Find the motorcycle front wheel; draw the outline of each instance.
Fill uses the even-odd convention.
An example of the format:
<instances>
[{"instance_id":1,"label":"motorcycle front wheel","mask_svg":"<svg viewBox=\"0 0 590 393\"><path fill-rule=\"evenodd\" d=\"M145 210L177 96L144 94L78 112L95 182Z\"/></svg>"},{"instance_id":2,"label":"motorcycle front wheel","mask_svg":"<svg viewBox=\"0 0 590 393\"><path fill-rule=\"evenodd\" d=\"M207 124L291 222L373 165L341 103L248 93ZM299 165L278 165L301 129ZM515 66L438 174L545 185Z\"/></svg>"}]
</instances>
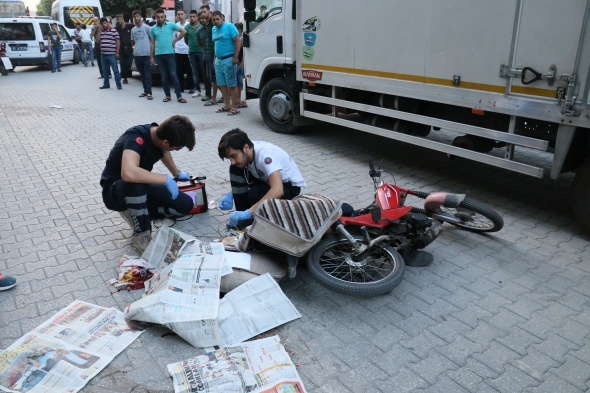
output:
<instances>
[{"instance_id":1,"label":"motorcycle front wheel","mask_svg":"<svg viewBox=\"0 0 590 393\"><path fill-rule=\"evenodd\" d=\"M504 224L502 217L495 211L479 202L466 198L455 208L440 206L433 212L427 212L422 209L412 209L413 212L419 212L424 213L434 218L473 232L495 232L501 230Z\"/></svg>"},{"instance_id":2,"label":"motorcycle front wheel","mask_svg":"<svg viewBox=\"0 0 590 393\"><path fill-rule=\"evenodd\" d=\"M333 290L346 294L362 296L373 296L385 294L390 292L403 280L405 265L404 260L396 250L385 244L378 244L372 247L361 259L355 260L352 255L353 247L345 238L327 237L317 244L308 252L307 265L313 277L323 285ZM359 236L353 236L360 245L363 239Z\"/></svg>"}]
</instances>

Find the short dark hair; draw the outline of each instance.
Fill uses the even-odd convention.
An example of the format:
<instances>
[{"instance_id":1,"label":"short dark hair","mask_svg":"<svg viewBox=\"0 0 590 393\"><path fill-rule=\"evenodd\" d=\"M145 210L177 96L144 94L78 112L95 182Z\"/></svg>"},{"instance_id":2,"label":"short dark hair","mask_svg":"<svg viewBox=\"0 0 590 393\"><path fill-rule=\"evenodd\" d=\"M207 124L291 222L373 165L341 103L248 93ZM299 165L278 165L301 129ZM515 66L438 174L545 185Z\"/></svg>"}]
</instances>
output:
<instances>
[{"instance_id":1,"label":"short dark hair","mask_svg":"<svg viewBox=\"0 0 590 393\"><path fill-rule=\"evenodd\" d=\"M221 11L217 10L215 11L213 11L211 15L214 16L218 16L223 18L223 15Z\"/></svg>"},{"instance_id":2,"label":"short dark hair","mask_svg":"<svg viewBox=\"0 0 590 393\"><path fill-rule=\"evenodd\" d=\"M154 14L161 14L166 12L161 8L159 8L155 10Z\"/></svg>"},{"instance_id":3,"label":"short dark hair","mask_svg":"<svg viewBox=\"0 0 590 393\"><path fill-rule=\"evenodd\" d=\"M167 119L158 126L156 132L157 137L162 140L167 140L170 146L175 147L187 147L191 152L196 143L195 140L195 127L187 117L179 115L174 115Z\"/></svg>"},{"instance_id":4,"label":"short dark hair","mask_svg":"<svg viewBox=\"0 0 590 393\"><path fill-rule=\"evenodd\" d=\"M189 15L195 14L198 15L198 12L195 10L190 10Z\"/></svg>"},{"instance_id":5,"label":"short dark hair","mask_svg":"<svg viewBox=\"0 0 590 393\"><path fill-rule=\"evenodd\" d=\"M203 9L205 9L210 10L210 6L206 4L201 6L198 8L202 10Z\"/></svg>"},{"instance_id":6,"label":"short dark hair","mask_svg":"<svg viewBox=\"0 0 590 393\"><path fill-rule=\"evenodd\" d=\"M238 31L243 31L243 23L239 22L233 24L235 25L235 26Z\"/></svg>"},{"instance_id":7,"label":"short dark hair","mask_svg":"<svg viewBox=\"0 0 590 393\"><path fill-rule=\"evenodd\" d=\"M107 22L108 22L108 19L106 17L102 17L101 19L100 17L100 23Z\"/></svg>"},{"instance_id":8,"label":"short dark hair","mask_svg":"<svg viewBox=\"0 0 590 393\"><path fill-rule=\"evenodd\" d=\"M141 15L141 12L138 10L134 10L132 13L132 15Z\"/></svg>"},{"instance_id":9,"label":"short dark hair","mask_svg":"<svg viewBox=\"0 0 590 393\"><path fill-rule=\"evenodd\" d=\"M117 18L121 17L122 19L124 17L123 14L117 14L116 17Z\"/></svg>"},{"instance_id":10,"label":"short dark hair","mask_svg":"<svg viewBox=\"0 0 590 393\"><path fill-rule=\"evenodd\" d=\"M253 142L251 141L246 133L238 128L235 128L225 133L221 138L218 147L218 155L223 161L227 156L228 151L230 148L243 151L244 147L247 145L253 148L254 146Z\"/></svg>"}]
</instances>

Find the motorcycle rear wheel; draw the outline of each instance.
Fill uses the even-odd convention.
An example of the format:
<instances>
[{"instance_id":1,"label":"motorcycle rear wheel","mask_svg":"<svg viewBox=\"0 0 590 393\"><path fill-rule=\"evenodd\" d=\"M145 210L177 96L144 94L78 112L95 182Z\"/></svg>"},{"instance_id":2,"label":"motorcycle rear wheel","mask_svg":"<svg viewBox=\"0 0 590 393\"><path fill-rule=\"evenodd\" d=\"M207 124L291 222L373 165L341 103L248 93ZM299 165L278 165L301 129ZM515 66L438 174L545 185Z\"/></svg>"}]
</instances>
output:
<instances>
[{"instance_id":1,"label":"motorcycle rear wheel","mask_svg":"<svg viewBox=\"0 0 590 393\"><path fill-rule=\"evenodd\" d=\"M495 211L479 202L465 198L457 208L453 208L441 206L437 208L435 212L427 212L425 209L413 208L412 212L422 213L456 226L474 232L495 232L501 230L504 224L502 217Z\"/></svg>"},{"instance_id":2,"label":"motorcycle rear wheel","mask_svg":"<svg viewBox=\"0 0 590 393\"><path fill-rule=\"evenodd\" d=\"M378 244L372 247L363 260L356 262L351 259L351 253L352 247L346 239L335 237L327 237L317 244L308 252L307 265L313 277L326 287L341 293L360 296L375 296L389 293L402 281L405 269L404 260L396 250L385 244ZM362 237L354 236L358 243L362 243Z\"/></svg>"}]
</instances>

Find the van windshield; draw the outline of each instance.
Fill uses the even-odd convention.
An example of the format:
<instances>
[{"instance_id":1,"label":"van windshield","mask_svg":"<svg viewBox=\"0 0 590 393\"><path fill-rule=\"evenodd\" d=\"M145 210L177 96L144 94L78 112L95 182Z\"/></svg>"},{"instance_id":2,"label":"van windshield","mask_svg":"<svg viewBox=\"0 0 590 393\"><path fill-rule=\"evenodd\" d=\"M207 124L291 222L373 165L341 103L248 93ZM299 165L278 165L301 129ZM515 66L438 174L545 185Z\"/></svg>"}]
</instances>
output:
<instances>
[{"instance_id":1,"label":"van windshield","mask_svg":"<svg viewBox=\"0 0 590 393\"><path fill-rule=\"evenodd\" d=\"M0 40L13 41L35 41L35 35L34 31L33 24L29 22L30 23L0 23Z\"/></svg>"},{"instance_id":2,"label":"van windshield","mask_svg":"<svg viewBox=\"0 0 590 393\"><path fill-rule=\"evenodd\" d=\"M100 17L98 7L88 6L64 6L63 9L64 20L64 24L67 28L74 29L76 23L85 24L92 27L93 21L94 16Z\"/></svg>"}]
</instances>

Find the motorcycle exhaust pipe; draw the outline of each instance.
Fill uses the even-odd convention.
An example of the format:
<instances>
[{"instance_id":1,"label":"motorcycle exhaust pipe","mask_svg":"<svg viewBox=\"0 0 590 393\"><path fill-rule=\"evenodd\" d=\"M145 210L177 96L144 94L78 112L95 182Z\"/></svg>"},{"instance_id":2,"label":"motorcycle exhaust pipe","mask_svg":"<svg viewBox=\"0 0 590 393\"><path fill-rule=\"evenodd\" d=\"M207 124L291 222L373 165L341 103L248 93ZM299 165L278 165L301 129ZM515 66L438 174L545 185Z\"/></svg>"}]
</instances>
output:
<instances>
[{"instance_id":1,"label":"motorcycle exhaust pipe","mask_svg":"<svg viewBox=\"0 0 590 393\"><path fill-rule=\"evenodd\" d=\"M464 194L458 194L443 192L436 192L428 195L424 202L424 208L429 211L434 210L440 206L457 208L461 202L465 199L466 195Z\"/></svg>"}]
</instances>

